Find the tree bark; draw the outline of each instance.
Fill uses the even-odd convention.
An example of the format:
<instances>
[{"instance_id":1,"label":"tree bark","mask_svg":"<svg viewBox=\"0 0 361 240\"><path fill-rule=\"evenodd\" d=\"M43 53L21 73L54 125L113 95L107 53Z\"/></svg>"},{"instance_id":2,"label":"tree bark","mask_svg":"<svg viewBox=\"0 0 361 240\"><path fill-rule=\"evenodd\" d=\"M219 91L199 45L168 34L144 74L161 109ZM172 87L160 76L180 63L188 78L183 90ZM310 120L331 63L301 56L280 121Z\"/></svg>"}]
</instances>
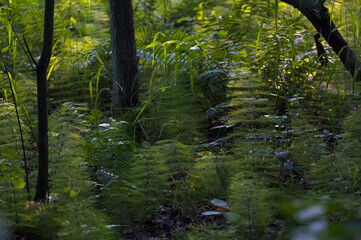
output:
<instances>
[{"instance_id":1,"label":"tree bark","mask_svg":"<svg viewBox=\"0 0 361 240\"><path fill-rule=\"evenodd\" d=\"M39 152L38 161L38 173L37 186L36 193L34 199L36 201L40 201L45 202L48 189L48 110L47 97L48 93L47 82L47 71L51 57L52 51L53 36L54 26L54 0L45 0L44 29L44 33L43 46L41 56L38 62L36 67L37 75L37 85L38 107L38 148Z\"/></svg>"},{"instance_id":2,"label":"tree bark","mask_svg":"<svg viewBox=\"0 0 361 240\"><path fill-rule=\"evenodd\" d=\"M315 28L325 39L331 47L338 55L343 64L353 77L355 77L356 81L361 81L361 63L358 59L353 51L337 29L334 23L331 19L328 10L324 5L324 0L280 0L298 9L312 24Z\"/></svg>"},{"instance_id":3,"label":"tree bark","mask_svg":"<svg viewBox=\"0 0 361 240\"><path fill-rule=\"evenodd\" d=\"M132 0L125 0L121 1L117 0L109 0L111 38L112 54L113 78L113 110L115 111L120 108L131 107L135 105L137 98L135 83L137 71L137 65L136 46L134 28Z\"/></svg>"}]
</instances>

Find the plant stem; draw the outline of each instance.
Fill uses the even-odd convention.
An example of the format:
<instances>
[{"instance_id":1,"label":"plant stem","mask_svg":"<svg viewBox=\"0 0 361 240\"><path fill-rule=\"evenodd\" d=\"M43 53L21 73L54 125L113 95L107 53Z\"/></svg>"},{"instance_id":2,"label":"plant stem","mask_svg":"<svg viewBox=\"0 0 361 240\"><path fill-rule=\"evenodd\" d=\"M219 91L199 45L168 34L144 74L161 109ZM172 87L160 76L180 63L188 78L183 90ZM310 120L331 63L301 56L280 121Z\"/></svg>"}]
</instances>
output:
<instances>
[{"instance_id":1,"label":"plant stem","mask_svg":"<svg viewBox=\"0 0 361 240\"><path fill-rule=\"evenodd\" d=\"M22 129L19 115L15 96L14 87L12 84L11 79L9 74L8 69L5 63L4 58L2 54L2 52L0 52L2 60L3 65L6 72L9 83L11 89L13 100L17 118L19 129L21 139L23 155L24 166L25 174L26 188L28 197L28 201L30 201L30 192L28 176L28 172L26 156L25 147Z\"/></svg>"}]
</instances>

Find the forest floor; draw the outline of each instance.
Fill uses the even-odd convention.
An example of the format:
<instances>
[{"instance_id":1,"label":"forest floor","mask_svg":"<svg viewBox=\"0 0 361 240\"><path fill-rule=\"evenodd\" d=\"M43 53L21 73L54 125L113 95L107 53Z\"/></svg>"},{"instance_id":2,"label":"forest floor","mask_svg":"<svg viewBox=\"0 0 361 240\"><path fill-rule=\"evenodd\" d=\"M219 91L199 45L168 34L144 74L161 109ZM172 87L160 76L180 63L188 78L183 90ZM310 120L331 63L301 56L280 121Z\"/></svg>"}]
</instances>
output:
<instances>
[{"instance_id":1,"label":"forest floor","mask_svg":"<svg viewBox=\"0 0 361 240\"><path fill-rule=\"evenodd\" d=\"M195 99L180 88L164 96L163 101L158 107L157 116L161 119L177 119L179 126L168 132L162 124L162 135L154 145L149 145L139 150L141 154L146 153L150 158L161 159L161 163L167 170L155 173L158 175L171 172L158 183L165 196L159 197L156 190L147 190L148 197L153 199L153 203L148 199L145 203L151 210L141 224L136 224L124 230L125 239L160 239L164 238L209 239L233 239L237 236L241 236L245 239L269 239L288 238L290 233L284 230L286 223L287 215L282 208L282 204L287 204L298 199L317 199L331 195L330 188L325 191L319 189L320 182L318 168L321 160L334 152L338 136L327 129L332 127L329 121L329 109L320 103L324 97L325 92L313 91L307 98L289 99L289 103L298 102L292 108L279 110L276 106L277 96L269 91L267 84L256 76L238 70L229 82L227 101L200 113ZM323 177L333 177L324 172ZM147 174L146 179L153 177Z\"/></svg>"},{"instance_id":2,"label":"forest floor","mask_svg":"<svg viewBox=\"0 0 361 240\"><path fill-rule=\"evenodd\" d=\"M303 239L296 237L334 234L332 227L336 226L339 231L352 232L348 225L358 221L350 206L359 206L360 179L358 167L360 162L357 152L361 114L357 109L358 95L342 101L337 96L315 88L303 97L288 99L285 105L278 103L282 98L271 91L268 84L258 76L241 70L233 70L226 89L227 100L211 108L204 100L192 92L187 82L158 92L157 100L152 100L134 131L134 124L103 117L98 110L90 113L85 104L65 103L50 114L50 186L49 203L44 207L26 201L26 191L2 189L2 210L10 225L19 236L28 239L52 238L55 232L58 239L120 239ZM2 142L7 143L0 147L3 155L20 159L17 152L6 150L13 147L12 139L17 129L12 104L2 104L0 124L9 128L2 128ZM133 145L128 129L146 139ZM32 147L27 151L29 158L36 158L36 143L32 143ZM30 181L35 182L35 161L30 163ZM330 106L324 103L331 99L337 112L330 112ZM321 230L315 232L311 224L322 224ZM325 220L325 210L333 219ZM154 81L155 89L163 83ZM31 142L31 136L26 134L26 141ZM351 217L339 220L343 214ZM297 216L304 216L300 221Z\"/></svg>"},{"instance_id":3,"label":"forest floor","mask_svg":"<svg viewBox=\"0 0 361 240\"><path fill-rule=\"evenodd\" d=\"M359 149L361 138L360 84L354 82L332 49L326 48L329 60L328 66L319 67L313 33L314 29L299 12L278 1L152 1L154 9L137 0L135 6L135 25L139 62L139 103L133 108L121 109L119 116L113 116L110 110L112 94L111 48L109 40L108 7L105 1L60 1L55 27L56 39L48 80L49 92L49 200L44 204L29 201L35 193L38 151L35 72L31 72L14 31L26 36L35 57L41 42L41 23L34 14L41 16L37 0L12 2L14 9L4 15L3 52L11 72L19 110L28 168L30 193L26 193L23 150L20 139L20 130L6 75L1 79L0 118L0 232L0 238L28 240L51 239L71 240L154 239L230 239L355 240L361 239L361 157ZM355 51L359 53L358 3L346 2L332 6L333 16ZM11 18L14 25L8 23Z\"/></svg>"}]
</instances>

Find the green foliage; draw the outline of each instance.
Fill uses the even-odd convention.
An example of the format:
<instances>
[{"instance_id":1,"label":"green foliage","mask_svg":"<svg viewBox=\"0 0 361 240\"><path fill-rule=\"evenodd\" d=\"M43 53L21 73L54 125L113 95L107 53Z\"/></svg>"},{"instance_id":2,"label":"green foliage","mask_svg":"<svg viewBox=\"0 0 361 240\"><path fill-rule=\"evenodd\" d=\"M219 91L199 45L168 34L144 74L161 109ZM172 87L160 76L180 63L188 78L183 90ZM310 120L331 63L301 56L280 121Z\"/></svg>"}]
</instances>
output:
<instances>
[{"instance_id":1,"label":"green foliage","mask_svg":"<svg viewBox=\"0 0 361 240\"><path fill-rule=\"evenodd\" d=\"M20 154L21 150L21 144L14 144L12 141L13 138L20 140L20 136L18 128L13 104L7 103L2 103L0 111L0 125L3 126L2 129L0 141L2 143L0 149L0 184L6 184L11 182L15 188L19 189L23 189L25 185L24 178L25 174L20 165L22 158Z\"/></svg>"},{"instance_id":2,"label":"green foliage","mask_svg":"<svg viewBox=\"0 0 361 240\"><path fill-rule=\"evenodd\" d=\"M230 204L234 212L240 215L240 219L234 222L233 224L240 233L246 239L259 239L266 231L267 227L271 224L272 218L272 205L270 204L273 200L268 190L266 189L260 184L255 183L251 176L242 174L238 174L233 178L235 179L231 184L230 188L231 192L230 199Z\"/></svg>"},{"instance_id":3,"label":"green foliage","mask_svg":"<svg viewBox=\"0 0 361 240\"><path fill-rule=\"evenodd\" d=\"M138 87L139 105L122 111L117 119L110 117L112 80L110 43L108 29L107 2L100 0L60 0L56 7L54 51L48 75L50 103L49 145L50 183L49 204L37 204L26 200L17 124L5 76L0 76L0 210L4 213L6 225L14 231L15 238L49 239L145 239L156 238L179 239L298 239L306 236L321 239L357 239L360 216L354 207L360 204L357 198L361 191L360 162L358 151L360 126L359 98L354 93L360 88L346 73L336 54L325 46L330 64L321 68L314 44L314 28L299 12L281 1L247 0L205 1L171 0L134 1L135 26L139 64ZM18 102L30 168L30 187L33 195L36 178L37 141L36 132L36 81L23 46L27 45L35 60L39 57L42 41L43 1L25 0L0 4L0 47L7 63ZM337 27L358 55L360 50L358 9L361 1L326 2ZM317 233L314 226L320 227ZM303 199L322 199L314 201Z\"/></svg>"},{"instance_id":4,"label":"green foliage","mask_svg":"<svg viewBox=\"0 0 361 240\"><path fill-rule=\"evenodd\" d=\"M360 110L358 109L344 122L344 132L341 139L338 142L337 150L334 153L324 157L318 166L314 169L315 173L319 175L322 174L323 178L320 180L319 185L323 191L332 189L332 191L349 193L353 194L357 194L361 191L359 165L360 167L360 158L357 153L357 148L360 138L358 134L360 118Z\"/></svg>"},{"instance_id":5,"label":"green foliage","mask_svg":"<svg viewBox=\"0 0 361 240\"><path fill-rule=\"evenodd\" d=\"M86 134L89 130L84 114L87 108L83 105L75 105L69 102L63 104L57 112L53 113L50 119L50 123L52 127L49 132L50 136L49 141L52 147L50 153L50 170L51 168L50 177L51 181L50 185L52 190L49 197L50 207L46 208L44 220L49 219L55 221L53 225L58 227L57 235L62 237L62 239L80 239L85 238L96 239L100 237L113 238L114 232L107 227L109 219L102 213L92 205L96 198L92 196L93 184L89 175L89 159L85 158L86 155L83 147L85 143L82 139L82 135ZM51 236L55 235L52 231Z\"/></svg>"},{"instance_id":6,"label":"green foliage","mask_svg":"<svg viewBox=\"0 0 361 240\"><path fill-rule=\"evenodd\" d=\"M1 190L2 204L1 210L9 219L16 218L13 228L15 233L22 235L26 235L33 238L52 239L57 236L63 239L82 239L86 238L95 239L105 236L109 237L114 236L114 232L107 228L108 220L106 216L91 205L95 198L91 196L92 185L88 173L88 163L84 157L83 143L81 139L81 135L86 133L88 128L86 119L84 117L85 105L74 105L70 103L64 103L58 110L51 115L49 136L50 148L49 154L50 164L50 184L51 190L47 205L38 204L33 202L26 202L25 198L24 190L18 191L5 188ZM12 181L14 187L22 189L25 185L23 179L24 171L14 164L22 159L17 153L6 145L2 145L1 153L2 163L1 165L2 183ZM31 187L35 185L36 174L31 171L30 180ZM1 135L5 137L12 137L10 131ZM11 113L9 116L15 121L16 119ZM31 168L35 168L33 160L31 162ZM11 125L7 124L11 129Z\"/></svg>"},{"instance_id":7,"label":"green foliage","mask_svg":"<svg viewBox=\"0 0 361 240\"><path fill-rule=\"evenodd\" d=\"M290 222L284 227L288 227L292 224L297 226L293 233L292 239L306 238L325 239L355 239L359 238L361 234L359 228L360 230L359 208L354 206L359 204L359 200L354 198L340 199L334 199L329 196L323 196L323 198L312 201L306 200L294 200L290 202L282 204L282 209L290 217Z\"/></svg>"}]
</instances>

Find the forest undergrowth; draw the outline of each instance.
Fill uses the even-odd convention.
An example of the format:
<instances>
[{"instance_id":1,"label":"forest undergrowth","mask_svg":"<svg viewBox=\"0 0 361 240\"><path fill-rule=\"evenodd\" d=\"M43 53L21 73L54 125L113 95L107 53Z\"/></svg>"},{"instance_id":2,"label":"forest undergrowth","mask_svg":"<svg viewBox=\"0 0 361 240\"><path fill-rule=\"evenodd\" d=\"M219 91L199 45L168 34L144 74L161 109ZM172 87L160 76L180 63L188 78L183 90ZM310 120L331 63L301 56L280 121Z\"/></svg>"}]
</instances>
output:
<instances>
[{"instance_id":1,"label":"forest undergrowth","mask_svg":"<svg viewBox=\"0 0 361 240\"><path fill-rule=\"evenodd\" d=\"M326 47L329 63L324 67L319 63L310 24L295 10L283 3L258 0L252 1L150 1L149 5L135 0L134 7L139 66L137 107L120 109L118 116L111 113L111 59L106 7L101 1L59 1L57 8L54 54L48 79L50 103L49 126L49 191L47 203L34 203L29 197L33 197L37 174L37 140L34 73L30 72L14 32L19 31L34 43L33 54L38 53L39 37L21 17L20 11L31 11L42 15L36 0L27 0L27 4L15 2L12 9L14 28L8 23L0 34L8 45L2 51L10 68L10 78L20 113L18 122L6 73L0 79L0 232L0 238L9 239L281 239L360 239L361 158L359 153L361 117L359 86L343 69L336 54ZM355 8L361 4L347 1L328 6L355 51L359 52L359 22ZM26 191L26 182L19 124L23 132L30 192ZM3 14L0 20L4 23L8 20Z\"/></svg>"}]
</instances>

